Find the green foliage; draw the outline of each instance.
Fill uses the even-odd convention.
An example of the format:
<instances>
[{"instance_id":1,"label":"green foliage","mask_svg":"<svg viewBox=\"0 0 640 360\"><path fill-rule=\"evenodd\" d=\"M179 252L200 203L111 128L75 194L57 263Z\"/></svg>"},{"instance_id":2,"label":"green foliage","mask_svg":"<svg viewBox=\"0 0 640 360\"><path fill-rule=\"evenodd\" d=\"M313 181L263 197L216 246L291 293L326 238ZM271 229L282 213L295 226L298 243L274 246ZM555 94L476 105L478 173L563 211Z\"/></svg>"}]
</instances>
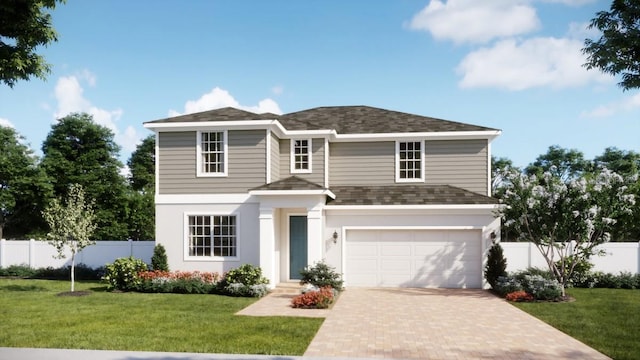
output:
<instances>
[{"instance_id":1,"label":"green foliage","mask_svg":"<svg viewBox=\"0 0 640 360\"><path fill-rule=\"evenodd\" d=\"M44 79L46 74L50 72L50 65L46 63L44 57L36 53L36 49L41 46L45 46L57 40L57 34L52 25L51 16L47 10L53 10L58 2L64 2L59 0L3 0L0 5L0 80L12 88L18 80L27 80L32 76Z\"/></svg>"},{"instance_id":2,"label":"green foliage","mask_svg":"<svg viewBox=\"0 0 640 360\"><path fill-rule=\"evenodd\" d=\"M261 284L268 284L269 280L262 276L262 271L260 267L249 264L243 264L243 265L226 273L224 281L229 284L236 283L240 283L249 286Z\"/></svg>"},{"instance_id":3,"label":"green foliage","mask_svg":"<svg viewBox=\"0 0 640 360\"><path fill-rule=\"evenodd\" d=\"M47 227L40 214L52 194L52 189L45 174L37 164L37 160L30 148L24 144L24 138L17 133L13 128L0 126L0 238L20 238L30 231L42 231Z\"/></svg>"},{"instance_id":4,"label":"green foliage","mask_svg":"<svg viewBox=\"0 0 640 360\"><path fill-rule=\"evenodd\" d=\"M613 0L610 11L597 12L596 17L592 19L589 28L599 30L601 34L599 40L585 39L585 46L582 50L587 56L587 62L583 65L588 69L598 69L605 73L613 75L621 75L622 80L618 85L624 90L629 90L640 87L640 3L636 0Z\"/></svg>"},{"instance_id":5,"label":"green foliage","mask_svg":"<svg viewBox=\"0 0 640 360\"><path fill-rule=\"evenodd\" d=\"M67 192L68 185L76 183L82 185L86 192L87 197L95 203L95 210L97 221L97 228L93 235L93 239L100 240L123 240L128 238L127 213L127 202L125 180L120 171L122 164L117 160L119 148L115 142L113 132L107 128L95 123L91 115L83 113L75 113L60 119L53 126L42 146L43 156L41 165L52 180L54 191L57 197Z\"/></svg>"},{"instance_id":6,"label":"green foliage","mask_svg":"<svg viewBox=\"0 0 640 360\"><path fill-rule=\"evenodd\" d=\"M24 265L12 265L5 268L0 268L0 276L36 279L65 280L69 277L70 270L71 270L70 266L62 267L58 268L50 267L34 269L27 265L23 264ZM104 272L103 268L94 269L83 264L79 264L75 266L75 277L79 280L99 280Z\"/></svg>"},{"instance_id":7,"label":"green foliage","mask_svg":"<svg viewBox=\"0 0 640 360\"><path fill-rule=\"evenodd\" d=\"M334 268L322 261L316 263L312 266L308 266L304 269L300 271L301 279L300 284L311 284L319 288L322 288L328 286L338 291L343 291L343 282L341 274L337 273Z\"/></svg>"},{"instance_id":8,"label":"green foliage","mask_svg":"<svg viewBox=\"0 0 640 360\"><path fill-rule=\"evenodd\" d=\"M158 244L154 247L154 251L151 260L151 265L153 270L158 271L169 271L168 261L165 248L162 244Z\"/></svg>"},{"instance_id":9,"label":"green foliage","mask_svg":"<svg viewBox=\"0 0 640 360\"><path fill-rule=\"evenodd\" d=\"M128 228L128 238L134 240L149 240L155 238L155 214L154 191L148 191L139 192L131 190L127 192L128 199L128 208L127 206L128 215L126 219L126 223Z\"/></svg>"},{"instance_id":10,"label":"green foliage","mask_svg":"<svg viewBox=\"0 0 640 360\"><path fill-rule=\"evenodd\" d=\"M21 265L12 265L5 268L0 268L0 276L14 277L23 278L28 278L33 277L36 273L38 271L25 264Z\"/></svg>"},{"instance_id":11,"label":"green foliage","mask_svg":"<svg viewBox=\"0 0 640 360\"><path fill-rule=\"evenodd\" d=\"M149 191L153 193L155 188L155 135L150 135L142 141L131 155L127 163L130 170L129 182L131 187L134 191Z\"/></svg>"},{"instance_id":12,"label":"green foliage","mask_svg":"<svg viewBox=\"0 0 640 360\"><path fill-rule=\"evenodd\" d=\"M507 261L504 256L502 247L499 243L495 243L489 250L487 260L487 264L485 268L484 274L487 281L491 286L494 289L498 278L502 276L506 276Z\"/></svg>"},{"instance_id":13,"label":"green foliage","mask_svg":"<svg viewBox=\"0 0 640 360\"><path fill-rule=\"evenodd\" d=\"M220 277L218 273L189 272L172 272L155 270L137 273L141 279L140 285L135 290L142 292L167 293L196 294L202 294L217 293Z\"/></svg>"},{"instance_id":14,"label":"green foliage","mask_svg":"<svg viewBox=\"0 0 640 360\"><path fill-rule=\"evenodd\" d=\"M568 256L564 262L564 266L568 269L566 270L573 268L573 269L567 283L567 286L575 286L575 284L584 282L586 277L593 267L593 265L588 258L584 258L578 259L572 256ZM563 262L559 260L556 264L557 268L563 266Z\"/></svg>"},{"instance_id":15,"label":"green foliage","mask_svg":"<svg viewBox=\"0 0 640 360\"><path fill-rule=\"evenodd\" d=\"M132 257L116 259L113 263L106 265L105 274L101 279L108 284L108 290L135 291L142 284L142 280L139 275L140 272L148 270L147 266L148 265L141 260Z\"/></svg>"},{"instance_id":16,"label":"green foliage","mask_svg":"<svg viewBox=\"0 0 640 360\"><path fill-rule=\"evenodd\" d=\"M563 294L563 289L561 285L557 280L549 278L549 273L540 272L534 269L533 274L529 271L523 271L510 275L499 277L496 282L495 291L503 297L509 294L520 291L524 291L532 296L536 300L554 300L560 298Z\"/></svg>"},{"instance_id":17,"label":"green foliage","mask_svg":"<svg viewBox=\"0 0 640 360\"><path fill-rule=\"evenodd\" d=\"M526 167L524 171L527 175L534 175L541 178L544 173L549 173L554 177L558 178L565 181L581 176L585 171L589 169L590 163L584 159L584 154L580 151L576 149L566 149L557 145L553 145L548 148L547 153L538 156L535 161Z\"/></svg>"}]
</instances>

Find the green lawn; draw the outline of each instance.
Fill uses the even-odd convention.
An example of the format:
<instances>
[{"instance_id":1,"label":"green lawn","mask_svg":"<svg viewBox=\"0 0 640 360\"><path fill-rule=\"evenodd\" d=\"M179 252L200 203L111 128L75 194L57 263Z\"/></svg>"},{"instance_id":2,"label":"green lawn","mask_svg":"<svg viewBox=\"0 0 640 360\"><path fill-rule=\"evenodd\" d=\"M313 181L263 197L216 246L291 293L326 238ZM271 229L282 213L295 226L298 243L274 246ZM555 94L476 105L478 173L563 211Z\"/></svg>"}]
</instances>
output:
<instances>
[{"instance_id":1,"label":"green lawn","mask_svg":"<svg viewBox=\"0 0 640 360\"><path fill-rule=\"evenodd\" d=\"M576 299L576 302L560 303L515 303L514 305L616 360L631 359L638 359L640 352L640 290L610 289L569 289L568 294Z\"/></svg>"},{"instance_id":2,"label":"green lawn","mask_svg":"<svg viewBox=\"0 0 640 360\"><path fill-rule=\"evenodd\" d=\"M69 291L69 281L0 279L0 347L20 347L133 350L184 352L302 355L322 323L322 319L279 317L257 317L235 316L236 312L254 302L253 298L238 298L214 295L148 294L134 293L108 293L102 284L95 282L76 282L76 290L92 290L91 295L80 297L57 296L60 292Z\"/></svg>"}]
</instances>

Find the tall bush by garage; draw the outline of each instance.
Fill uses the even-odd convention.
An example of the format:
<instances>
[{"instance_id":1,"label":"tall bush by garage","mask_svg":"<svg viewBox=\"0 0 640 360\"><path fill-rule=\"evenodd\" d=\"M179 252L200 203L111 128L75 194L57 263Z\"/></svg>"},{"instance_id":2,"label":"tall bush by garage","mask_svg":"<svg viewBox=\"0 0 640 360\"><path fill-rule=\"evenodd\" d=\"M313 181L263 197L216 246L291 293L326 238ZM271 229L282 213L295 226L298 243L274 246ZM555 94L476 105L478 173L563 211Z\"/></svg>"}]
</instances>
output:
<instances>
[{"instance_id":1,"label":"tall bush by garage","mask_svg":"<svg viewBox=\"0 0 640 360\"><path fill-rule=\"evenodd\" d=\"M507 276L506 268L507 266L507 261L503 254L503 250L500 243L495 243L489 250L486 267L484 273L486 279L493 289L496 289L496 285L498 278Z\"/></svg>"},{"instance_id":2,"label":"tall bush by garage","mask_svg":"<svg viewBox=\"0 0 640 360\"><path fill-rule=\"evenodd\" d=\"M155 271L163 271L168 272L169 270L168 261L165 248L162 244L158 244L154 247L154 251L151 260L152 269Z\"/></svg>"}]
</instances>

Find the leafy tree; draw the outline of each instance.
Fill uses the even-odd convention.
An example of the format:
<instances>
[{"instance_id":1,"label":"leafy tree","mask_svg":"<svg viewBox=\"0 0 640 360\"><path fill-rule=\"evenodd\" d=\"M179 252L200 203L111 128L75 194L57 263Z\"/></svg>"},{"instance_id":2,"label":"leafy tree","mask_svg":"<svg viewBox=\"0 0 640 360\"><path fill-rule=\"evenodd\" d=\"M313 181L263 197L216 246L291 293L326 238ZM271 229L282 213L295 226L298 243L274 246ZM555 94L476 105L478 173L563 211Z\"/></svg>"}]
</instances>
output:
<instances>
[{"instance_id":1,"label":"leafy tree","mask_svg":"<svg viewBox=\"0 0 640 360\"><path fill-rule=\"evenodd\" d=\"M624 91L640 87L640 3L636 0L613 0L609 11L597 12L596 17L592 19L589 28L597 28L602 34L598 40L586 39L585 46L582 50L587 56L587 62L583 65L588 69L595 68L609 74L622 76L622 81L618 84Z\"/></svg>"},{"instance_id":2,"label":"leafy tree","mask_svg":"<svg viewBox=\"0 0 640 360\"><path fill-rule=\"evenodd\" d=\"M59 196L65 194L70 184L79 184L85 189L87 197L95 203L95 211L97 219L97 228L93 235L95 239L105 240L110 239L122 240L128 238L128 232L126 219L127 213L127 199L125 179L120 173L122 166L117 159L119 148L115 142L113 133L107 128L94 123L91 115L83 113L75 113L62 118L55 124L45 140L42 147L43 154L42 165L45 170L52 180L55 194Z\"/></svg>"},{"instance_id":3,"label":"leafy tree","mask_svg":"<svg viewBox=\"0 0 640 360\"><path fill-rule=\"evenodd\" d=\"M87 246L94 243L90 238L96 227L95 221L96 217L91 204L87 203L84 190L81 185L75 184L71 185L65 202L55 198L48 207L44 210L43 215L51 230L47 235L50 244L56 248L58 258L65 258L65 249L69 249L71 253L71 291L74 292L75 273L75 257L77 253Z\"/></svg>"},{"instance_id":4,"label":"leafy tree","mask_svg":"<svg viewBox=\"0 0 640 360\"><path fill-rule=\"evenodd\" d=\"M128 238L134 240L149 240L155 238L155 212L154 193L150 191L136 192L138 191L128 191L128 214L127 218L128 234Z\"/></svg>"},{"instance_id":5,"label":"leafy tree","mask_svg":"<svg viewBox=\"0 0 640 360\"><path fill-rule=\"evenodd\" d=\"M583 153L575 149L566 149L557 145L553 145L548 148L547 153L538 156L535 161L525 168L525 173L529 175L535 175L542 179L542 173L549 172L553 175L558 177L564 181L580 176L589 168L590 163L584 159Z\"/></svg>"},{"instance_id":6,"label":"leafy tree","mask_svg":"<svg viewBox=\"0 0 640 360\"><path fill-rule=\"evenodd\" d=\"M503 186L505 180L502 175L505 170L515 168L512 161L506 157L502 157L498 158L492 155L491 160L491 189L493 195L499 198L501 194L500 190Z\"/></svg>"},{"instance_id":7,"label":"leafy tree","mask_svg":"<svg viewBox=\"0 0 640 360\"><path fill-rule=\"evenodd\" d=\"M0 80L12 88L18 80L28 80L32 75L44 79L46 74L50 72L50 65L46 63L44 57L36 53L36 47L45 46L52 42L57 41L57 34L52 25L51 16L47 11L55 8L57 2L64 2L64 0L3 0L0 4Z\"/></svg>"},{"instance_id":8,"label":"leafy tree","mask_svg":"<svg viewBox=\"0 0 640 360\"><path fill-rule=\"evenodd\" d=\"M535 174L528 176L516 171L511 171L505 174L509 181L502 201L503 205L498 211L504 222L504 226L512 229L520 241L529 241L537 247L543 256L550 270L563 288L563 292L574 270L575 266L596 253L595 247L609 241L611 228L622 215L630 213L636 198L629 191L628 183L637 181L637 178L625 179L621 176L608 170L603 170L595 176L583 176L567 181L563 180L559 175L546 172L540 176Z\"/></svg>"},{"instance_id":9,"label":"leafy tree","mask_svg":"<svg viewBox=\"0 0 640 360\"><path fill-rule=\"evenodd\" d=\"M604 150L603 154L595 157L593 161L595 169L601 169L606 168L619 174L624 175L632 175L640 173L640 153L632 151L626 151L618 149L615 147L609 147Z\"/></svg>"},{"instance_id":10,"label":"leafy tree","mask_svg":"<svg viewBox=\"0 0 640 360\"><path fill-rule=\"evenodd\" d=\"M150 135L142 141L142 143L137 146L136 150L132 153L130 158L127 163L131 173L128 179L133 190L138 191L146 190L155 191L155 135Z\"/></svg>"},{"instance_id":11,"label":"leafy tree","mask_svg":"<svg viewBox=\"0 0 640 360\"><path fill-rule=\"evenodd\" d=\"M7 234L14 236L24 236L26 232L45 228L41 215L44 205L51 195L51 188L44 173L37 165L37 161L30 148L22 143L23 139L13 128L0 126L0 238Z\"/></svg>"}]
</instances>

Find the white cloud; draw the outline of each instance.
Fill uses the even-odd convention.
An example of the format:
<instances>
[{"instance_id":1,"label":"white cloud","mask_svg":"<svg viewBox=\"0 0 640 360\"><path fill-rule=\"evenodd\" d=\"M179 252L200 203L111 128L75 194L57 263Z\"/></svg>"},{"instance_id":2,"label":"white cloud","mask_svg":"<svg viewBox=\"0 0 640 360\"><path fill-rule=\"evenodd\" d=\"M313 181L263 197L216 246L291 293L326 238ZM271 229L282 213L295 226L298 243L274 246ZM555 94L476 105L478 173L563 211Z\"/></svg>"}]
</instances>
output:
<instances>
[{"instance_id":1,"label":"white cloud","mask_svg":"<svg viewBox=\"0 0 640 360\"><path fill-rule=\"evenodd\" d=\"M535 8L531 7L526 0L493 0L489 1L469 0L449 0L445 2L438 0L431 0L427 6L413 17L409 24L410 29L423 30L431 33L434 38L440 40L450 40L458 44L463 43L486 43L493 39L526 34L539 28L540 24Z\"/></svg>"},{"instance_id":2,"label":"white cloud","mask_svg":"<svg viewBox=\"0 0 640 360\"><path fill-rule=\"evenodd\" d=\"M583 117L600 118L605 117L609 117L622 112L626 112L633 111L640 108L640 93L627 97L620 101L612 102L608 104L599 106L592 110L583 112L581 115Z\"/></svg>"},{"instance_id":3,"label":"white cloud","mask_svg":"<svg viewBox=\"0 0 640 360\"><path fill-rule=\"evenodd\" d=\"M595 2L597 0L542 0L542 2L553 3L560 3L565 5L574 6L580 6L586 4Z\"/></svg>"},{"instance_id":4,"label":"white cloud","mask_svg":"<svg viewBox=\"0 0 640 360\"><path fill-rule=\"evenodd\" d=\"M198 100L190 100L185 103L185 108L183 114L174 110L169 110L169 116L175 116L199 112L226 107L232 107L256 113L263 113L268 112L270 113L281 114L282 112L278 105L274 100L267 98L260 101L257 106L246 106L242 105L226 90L216 87L209 92L203 95Z\"/></svg>"},{"instance_id":5,"label":"white cloud","mask_svg":"<svg viewBox=\"0 0 640 360\"><path fill-rule=\"evenodd\" d=\"M4 118L0 118L0 127L4 127L15 128L14 124L9 120Z\"/></svg>"},{"instance_id":6,"label":"white cloud","mask_svg":"<svg viewBox=\"0 0 640 360\"><path fill-rule=\"evenodd\" d=\"M588 71L581 65L586 61L581 51L582 41L565 38L539 37L520 41L513 39L502 40L489 47L485 47L468 54L457 67L457 72L463 76L458 86L465 88L490 87L502 88L510 90L522 90L535 87L548 86L555 88L562 88L580 86L593 82L609 83L612 78L597 71Z\"/></svg>"},{"instance_id":7,"label":"white cloud","mask_svg":"<svg viewBox=\"0 0 640 360\"><path fill-rule=\"evenodd\" d=\"M54 115L56 119L75 112L85 112L93 116L95 122L110 129L115 135L114 139L117 144L121 146L123 150L129 152L135 150L137 144L142 137L136 131L133 127L129 126L124 133L119 131L117 124L123 113L122 109L108 110L97 107L84 97L84 90L79 81L84 80L91 86L95 86L96 76L85 70L77 75L59 78L54 91L57 102L57 109Z\"/></svg>"}]
</instances>

